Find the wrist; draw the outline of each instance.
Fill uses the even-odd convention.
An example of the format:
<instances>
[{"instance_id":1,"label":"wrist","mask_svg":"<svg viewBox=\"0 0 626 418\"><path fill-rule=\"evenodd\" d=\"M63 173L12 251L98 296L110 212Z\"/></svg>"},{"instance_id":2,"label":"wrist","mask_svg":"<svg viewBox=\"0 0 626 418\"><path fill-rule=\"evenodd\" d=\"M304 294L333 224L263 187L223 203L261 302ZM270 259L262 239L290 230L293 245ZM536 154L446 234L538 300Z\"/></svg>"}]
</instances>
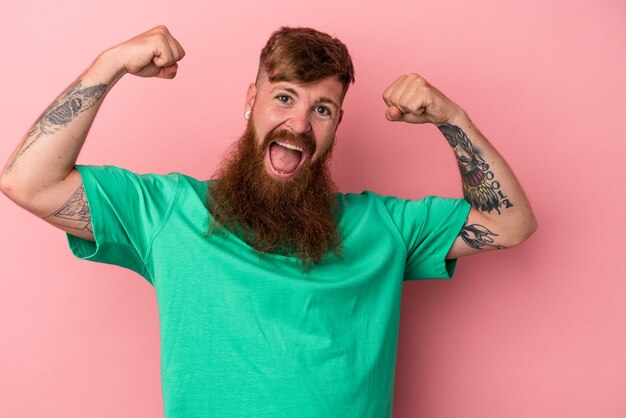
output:
<instances>
[{"instance_id":1,"label":"wrist","mask_svg":"<svg viewBox=\"0 0 626 418\"><path fill-rule=\"evenodd\" d=\"M455 109L451 111L447 119L443 122L437 124L437 127L444 125L464 126L470 123L469 117L463 109L459 107L455 107Z\"/></svg>"},{"instance_id":2,"label":"wrist","mask_svg":"<svg viewBox=\"0 0 626 418\"><path fill-rule=\"evenodd\" d=\"M126 72L118 57L116 51L112 48L101 53L93 62L80 78L86 84L95 84L102 83L106 84L109 88L119 81Z\"/></svg>"}]
</instances>

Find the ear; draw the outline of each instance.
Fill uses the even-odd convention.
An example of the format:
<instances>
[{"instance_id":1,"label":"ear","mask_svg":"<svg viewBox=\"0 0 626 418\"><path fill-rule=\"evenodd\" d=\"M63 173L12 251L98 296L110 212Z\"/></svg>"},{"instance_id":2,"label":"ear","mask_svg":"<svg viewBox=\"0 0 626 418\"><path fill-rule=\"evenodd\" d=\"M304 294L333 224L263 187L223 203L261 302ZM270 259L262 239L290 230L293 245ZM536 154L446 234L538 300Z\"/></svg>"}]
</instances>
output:
<instances>
[{"instance_id":1,"label":"ear","mask_svg":"<svg viewBox=\"0 0 626 418\"><path fill-rule=\"evenodd\" d=\"M245 107L244 112L247 111L251 111L253 108L256 96L257 90L257 86L253 83L251 83L248 88L245 101Z\"/></svg>"}]
</instances>

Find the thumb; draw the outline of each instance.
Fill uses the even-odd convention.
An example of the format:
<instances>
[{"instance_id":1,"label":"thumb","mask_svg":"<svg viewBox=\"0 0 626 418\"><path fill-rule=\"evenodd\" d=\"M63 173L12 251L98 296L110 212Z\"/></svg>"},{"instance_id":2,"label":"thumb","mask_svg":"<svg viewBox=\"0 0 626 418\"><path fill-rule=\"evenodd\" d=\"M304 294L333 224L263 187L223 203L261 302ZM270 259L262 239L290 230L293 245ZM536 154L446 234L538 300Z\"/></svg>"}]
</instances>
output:
<instances>
[{"instance_id":1,"label":"thumb","mask_svg":"<svg viewBox=\"0 0 626 418\"><path fill-rule=\"evenodd\" d=\"M410 123L417 124L422 124L431 122L427 115L423 114L425 113L419 114L408 113L403 115L403 121Z\"/></svg>"},{"instance_id":2,"label":"thumb","mask_svg":"<svg viewBox=\"0 0 626 418\"><path fill-rule=\"evenodd\" d=\"M171 79L175 77L178 69L178 65L179 64L175 63L174 64L164 67L162 67L156 77L161 78Z\"/></svg>"},{"instance_id":3,"label":"thumb","mask_svg":"<svg viewBox=\"0 0 626 418\"><path fill-rule=\"evenodd\" d=\"M402 112L396 107L392 105L393 106L389 106L386 112L385 116L387 120L392 121L398 121L402 120Z\"/></svg>"}]
</instances>

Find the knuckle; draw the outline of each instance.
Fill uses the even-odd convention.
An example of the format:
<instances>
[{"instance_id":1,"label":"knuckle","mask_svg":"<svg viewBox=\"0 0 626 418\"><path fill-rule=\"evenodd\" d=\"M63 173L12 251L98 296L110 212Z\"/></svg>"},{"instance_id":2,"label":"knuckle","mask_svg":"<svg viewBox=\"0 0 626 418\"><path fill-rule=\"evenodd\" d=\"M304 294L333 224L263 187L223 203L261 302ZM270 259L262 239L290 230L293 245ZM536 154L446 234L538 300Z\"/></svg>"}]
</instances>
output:
<instances>
[{"instance_id":1,"label":"knuckle","mask_svg":"<svg viewBox=\"0 0 626 418\"><path fill-rule=\"evenodd\" d=\"M414 85L416 80L416 75L412 73L406 75L405 82L408 85Z\"/></svg>"},{"instance_id":2,"label":"knuckle","mask_svg":"<svg viewBox=\"0 0 626 418\"><path fill-rule=\"evenodd\" d=\"M421 87L426 85L427 84L425 79L418 74L414 73L413 73L409 75L411 83L415 86L417 87Z\"/></svg>"},{"instance_id":3,"label":"knuckle","mask_svg":"<svg viewBox=\"0 0 626 418\"><path fill-rule=\"evenodd\" d=\"M166 41L169 36L169 33L166 27L162 25L160 25L156 27L155 26L153 34L158 40L165 41Z\"/></svg>"}]
</instances>

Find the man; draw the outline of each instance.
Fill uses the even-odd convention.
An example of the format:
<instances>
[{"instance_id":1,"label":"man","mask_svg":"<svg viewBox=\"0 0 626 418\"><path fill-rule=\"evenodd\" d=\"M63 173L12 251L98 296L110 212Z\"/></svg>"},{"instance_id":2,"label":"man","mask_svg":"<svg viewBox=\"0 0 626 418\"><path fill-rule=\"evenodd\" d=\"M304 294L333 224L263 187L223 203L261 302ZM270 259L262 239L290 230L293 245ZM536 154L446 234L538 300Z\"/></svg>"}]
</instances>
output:
<instances>
[{"instance_id":1,"label":"man","mask_svg":"<svg viewBox=\"0 0 626 418\"><path fill-rule=\"evenodd\" d=\"M113 167L74 166L90 126L107 92L126 73L147 77L173 78L185 51L165 27L160 26L102 53L77 81L44 112L9 159L0 179L2 191L19 205L69 233L70 246L78 257L120 265L135 270L156 286L162 337L162 380L166 416L274 417L279 416L390 417L402 279L450 278L456 258L493 249L513 247L526 239L536 229L531 207L509 167L460 108L417 74L402 75L384 91L387 120L436 124L457 154L466 200L431 197L414 202L368 193L358 195L336 193L327 168L336 130L343 117L342 102L355 76L347 49L339 40L309 28L283 28L272 35L261 54L257 80L249 86L245 100L246 131L212 182L199 181L183 175L139 175Z\"/></svg>"}]
</instances>

